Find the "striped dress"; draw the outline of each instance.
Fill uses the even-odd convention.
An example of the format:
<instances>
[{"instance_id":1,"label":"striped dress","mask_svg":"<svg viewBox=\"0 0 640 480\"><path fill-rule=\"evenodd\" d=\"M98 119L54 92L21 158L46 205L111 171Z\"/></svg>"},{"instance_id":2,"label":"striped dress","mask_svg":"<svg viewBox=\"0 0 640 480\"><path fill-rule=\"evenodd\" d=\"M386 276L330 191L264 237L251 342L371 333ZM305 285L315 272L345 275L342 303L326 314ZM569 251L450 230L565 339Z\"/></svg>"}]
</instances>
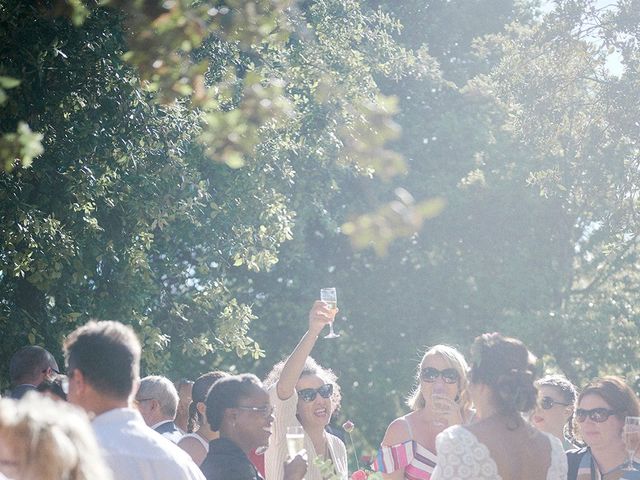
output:
<instances>
[{"instance_id":1,"label":"striped dress","mask_svg":"<svg viewBox=\"0 0 640 480\"><path fill-rule=\"evenodd\" d=\"M404 471L404 479L409 480L429 480L436 465L437 455L414 440L410 423L404 418L411 439L399 444L388 446L381 446L379 450L373 466L375 470L384 473L391 473L403 469Z\"/></svg>"}]
</instances>

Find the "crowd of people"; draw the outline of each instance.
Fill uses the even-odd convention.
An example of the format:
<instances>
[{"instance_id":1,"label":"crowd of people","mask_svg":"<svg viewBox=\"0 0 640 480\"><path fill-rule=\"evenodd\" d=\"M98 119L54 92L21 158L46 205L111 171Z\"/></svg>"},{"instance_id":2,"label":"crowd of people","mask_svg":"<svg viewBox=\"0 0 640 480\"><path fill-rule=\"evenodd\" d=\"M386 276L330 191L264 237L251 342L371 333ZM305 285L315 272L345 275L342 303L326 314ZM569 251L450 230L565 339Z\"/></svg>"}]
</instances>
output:
<instances>
[{"instance_id":1,"label":"crowd of people","mask_svg":"<svg viewBox=\"0 0 640 480\"><path fill-rule=\"evenodd\" d=\"M322 329L334 320L336 310L318 300L310 310L308 329L287 359L275 365L263 383L254 374L231 375L222 371L211 371L194 380L171 381L156 374L139 379L141 345L132 328L114 321L92 321L74 331L64 340L65 375L61 375L56 359L42 347L27 346L15 353L10 362L11 398L0 399L0 479L27 480L203 480L348 480L347 448L329 423L342 398L336 375L313 360L311 353ZM610 376L595 379L579 391L567 378L556 375L537 379L537 360L521 341L494 333L479 336L473 344L469 361L455 348L439 344L427 350L418 366L414 388L406 401L410 412L389 424L372 467L384 480L496 479L567 480L615 479L640 480L640 464L634 460L633 438L624 418L640 417L640 402L631 388L620 377ZM300 432L300 448L292 453L287 439L291 431Z\"/></svg>"}]
</instances>

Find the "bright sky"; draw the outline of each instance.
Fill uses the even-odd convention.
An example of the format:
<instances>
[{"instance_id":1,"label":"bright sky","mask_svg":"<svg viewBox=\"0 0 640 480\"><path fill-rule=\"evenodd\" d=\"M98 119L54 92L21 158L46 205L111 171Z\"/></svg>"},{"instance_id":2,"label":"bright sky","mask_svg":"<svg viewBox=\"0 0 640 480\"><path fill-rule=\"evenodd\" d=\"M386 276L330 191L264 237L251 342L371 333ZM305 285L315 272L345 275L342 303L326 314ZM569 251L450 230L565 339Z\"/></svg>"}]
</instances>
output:
<instances>
[{"instance_id":1,"label":"bright sky","mask_svg":"<svg viewBox=\"0 0 640 480\"><path fill-rule=\"evenodd\" d=\"M618 77L622 75L623 71L622 59L621 54L617 51L616 51L608 55L607 59L606 66L610 74ZM613 0L597 0L596 3L597 8L611 7L617 5L617 1ZM543 12L551 11L554 8L555 4L552 0L543 0L541 7Z\"/></svg>"}]
</instances>

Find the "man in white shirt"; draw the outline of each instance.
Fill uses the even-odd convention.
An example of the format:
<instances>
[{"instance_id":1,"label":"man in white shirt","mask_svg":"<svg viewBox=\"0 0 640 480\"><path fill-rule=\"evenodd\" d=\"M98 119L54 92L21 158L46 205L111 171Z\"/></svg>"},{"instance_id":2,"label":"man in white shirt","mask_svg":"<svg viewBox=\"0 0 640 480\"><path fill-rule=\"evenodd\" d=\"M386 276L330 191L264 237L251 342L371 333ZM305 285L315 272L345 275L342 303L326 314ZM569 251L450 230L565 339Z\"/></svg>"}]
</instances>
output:
<instances>
[{"instance_id":1,"label":"man in white shirt","mask_svg":"<svg viewBox=\"0 0 640 480\"><path fill-rule=\"evenodd\" d=\"M140 386L136 395L135 402L146 424L154 430L164 436L172 442L177 444L182 437L181 433L174 422L176 414L179 399L177 391L173 383L165 377L156 375L151 375L143 378L140 382Z\"/></svg>"},{"instance_id":2,"label":"man in white shirt","mask_svg":"<svg viewBox=\"0 0 640 480\"><path fill-rule=\"evenodd\" d=\"M187 453L147 426L138 411L129 407L131 397L139 382L141 345L132 328L113 321L91 321L70 334L64 342L64 346L69 384L68 400L83 408L94 417L92 424L97 440L114 475L114 480L205 480L203 474L193 462Z\"/></svg>"}]
</instances>

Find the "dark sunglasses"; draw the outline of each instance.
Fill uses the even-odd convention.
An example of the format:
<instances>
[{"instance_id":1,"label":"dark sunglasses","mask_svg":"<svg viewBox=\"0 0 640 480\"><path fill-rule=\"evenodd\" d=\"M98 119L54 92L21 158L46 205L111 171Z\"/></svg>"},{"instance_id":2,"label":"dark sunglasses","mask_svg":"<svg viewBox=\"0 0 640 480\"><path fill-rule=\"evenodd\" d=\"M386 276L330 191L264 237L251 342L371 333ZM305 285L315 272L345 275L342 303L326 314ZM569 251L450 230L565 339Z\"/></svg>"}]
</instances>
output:
<instances>
[{"instance_id":1,"label":"dark sunglasses","mask_svg":"<svg viewBox=\"0 0 640 480\"><path fill-rule=\"evenodd\" d=\"M448 368L443 370L439 370L435 368L431 367L426 367L421 370L420 378L424 381L428 383L434 383L438 377L441 377L445 383L449 384L453 384L459 382L459 374L457 370L453 368Z\"/></svg>"},{"instance_id":2,"label":"dark sunglasses","mask_svg":"<svg viewBox=\"0 0 640 480\"><path fill-rule=\"evenodd\" d=\"M602 423L608 420L611 415L615 415L617 413L616 411L604 408L596 408L589 410L582 409L578 408L575 412L575 417L577 422L581 423L585 421L587 417L594 422L598 423Z\"/></svg>"},{"instance_id":3,"label":"dark sunglasses","mask_svg":"<svg viewBox=\"0 0 640 480\"><path fill-rule=\"evenodd\" d=\"M570 406L572 404L564 403L560 402L550 397L546 396L542 397L538 402L538 404L543 410L548 410L552 408L556 405L566 406Z\"/></svg>"},{"instance_id":4,"label":"dark sunglasses","mask_svg":"<svg viewBox=\"0 0 640 480\"><path fill-rule=\"evenodd\" d=\"M333 390L333 384L324 384L316 389L310 388L302 389L297 392L299 398L306 402L313 402L318 394L323 398L328 398L332 396Z\"/></svg>"}]
</instances>

